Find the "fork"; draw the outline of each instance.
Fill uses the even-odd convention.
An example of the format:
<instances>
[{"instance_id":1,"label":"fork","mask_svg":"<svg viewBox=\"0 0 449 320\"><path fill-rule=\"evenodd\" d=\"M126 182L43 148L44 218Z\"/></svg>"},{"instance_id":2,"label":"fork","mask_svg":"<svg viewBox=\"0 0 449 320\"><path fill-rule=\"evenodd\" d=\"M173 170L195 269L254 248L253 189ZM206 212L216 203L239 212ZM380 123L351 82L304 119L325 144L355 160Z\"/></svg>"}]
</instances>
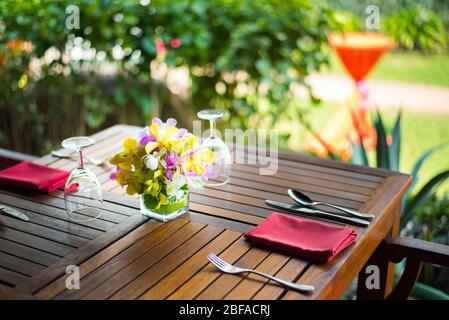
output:
<instances>
[{"instance_id":1,"label":"fork","mask_svg":"<svg viewBox=\"0 0 449 320\"><path fill-rule=\"evenodd\" d=\"M270 279L292 289L296 290L310 293L314 290L314 286L293 283L285 280L280 279L276 277L251 269L241 268L231 265L212 253L208 255L208 260L219 269L223 272L231 274L248 273L253 273L266 278Z\"/></svg>"}]
</instances>

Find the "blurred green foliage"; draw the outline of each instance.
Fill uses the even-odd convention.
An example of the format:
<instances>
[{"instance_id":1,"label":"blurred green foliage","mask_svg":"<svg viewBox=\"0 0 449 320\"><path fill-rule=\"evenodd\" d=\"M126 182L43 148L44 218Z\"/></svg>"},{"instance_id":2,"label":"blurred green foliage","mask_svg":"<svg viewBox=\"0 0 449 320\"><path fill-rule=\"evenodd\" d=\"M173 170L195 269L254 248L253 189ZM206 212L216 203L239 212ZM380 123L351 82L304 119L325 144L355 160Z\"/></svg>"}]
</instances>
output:
<instances>
[{"instance_id":1,"label":"blurred green foliage","mask_svg":"<svg viewBox=\"0 0 449 320\"><path fill-rule=\"evenodd\" d=\"M407 50L418 50L427 53L438 53L447 50L449 23L449 2L438 0L328 0L329 6L335 10L335 14L340 23L344 31L378 31L390 35L395 41L399 48ZM371 5L375 5L379 8L380 20L380 30L366 30L364 22L370 12L366 12L366 8Z\"/></svg>"},{"instance_id":2,"label":"blurred green foliage","mask_svg":"<svg viewBox=\"0 0 449 320\"><path fill-rule=\"evenodd\" d=\"M447 195L437 196L435 193L427 199L425 203L417 209L416 214L404 230L405 235L427 240L428 241L440 243L445 245L449 245L449 198ZM424 284L433 286L449 293L449 285L447 281L449 276L449 268L442 268L442 267L429 264L425 264L420 281Z\"/></svg>"},{"instance_id":3,"label":"blurred green foliage","mask_svg":"<svg viewBox=\"0 0 449 320\"><path fill-rule=\"evenodd\" d=\"M418 238L443 244L449 245L449 199L447 195L439 196L434 194L430 197L429 197L423 205L417 209L415 216L405 230L406 234Z\"/></svg>"},{"instance_id":4,"label":"blurred green foliage","mask_svg":"<svg viewBox=\"0 0 449 320\"><path fill-rule=\"evenodd\" d=\"M390 35L400 47L410 50L417 49L424 52L430 53L443 52L447 47L447 34L443 24L435 13L421 6L416 6L411 8L400 10L385 19L384 24L386 33Z\"/></svg>"},{"instance_id":5,"label":"blurred green foliage","mask_svg":"<svg viewBox=\"0 0 449 320\"><path fill-rule=\"evenodd\" d=\"M264 124L268 126L280 119L291 102L291 83L304 83L304 77L328 63L326 35L333 20L332 12L321 1L299 0L286 1L266 0L184 0L172 1L102 0L98 1L82 0L5 0L0 2L0 112L5 115L0 124L2 146L31 153L42 153L68 135L88 133L116 122L143 124L154 115L175 116L186 126L191 125L189 117L197 109L214 106L229 109L233 126L242 128ZM153 70L162 67L174 68L184 67L189 70L190 86L186 97L175 94L166 86L166 78L155 78ZM78 6L80 13L80 28L69 30L66 26L66 20L73 11L66 11L69 5ZM11 49L11 40L30 41L35 49L29 51Z\"/></svg>"}]
</instances>

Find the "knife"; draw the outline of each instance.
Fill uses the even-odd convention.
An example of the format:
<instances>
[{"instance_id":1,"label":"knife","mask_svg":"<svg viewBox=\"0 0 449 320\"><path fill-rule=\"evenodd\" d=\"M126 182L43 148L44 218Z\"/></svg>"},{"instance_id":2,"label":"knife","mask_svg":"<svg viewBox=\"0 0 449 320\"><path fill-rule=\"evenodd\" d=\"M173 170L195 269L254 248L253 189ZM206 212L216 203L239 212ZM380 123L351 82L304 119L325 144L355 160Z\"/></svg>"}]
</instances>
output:
<instances>
[{"instance_id":1,"label":"knife","mask_svg":"<svg viewBox=\"0 0 449 320\"><path fill-rule=\"evenodd\" d=\"M275 208L291 212L297 213L329 219L346 223L351 224L358 226L365 227L369 226L369 221L367 221L362 219L344 216L332 213L319 210L302 207L295 205L280 202L272 200L265 200L265 203Z\"/></svg>"},{"instance_id":2,"label":"knife","mask_svg":"<svg viewBox=\"0 0 449 320\"><path fill-rule=\"evenodd\" d=\"M29 221L29 219L26 215L15 209L6 206L0 205L0 212L2 212L11 216L19 219L25 221Z\"/></svg>"}]
</instances>

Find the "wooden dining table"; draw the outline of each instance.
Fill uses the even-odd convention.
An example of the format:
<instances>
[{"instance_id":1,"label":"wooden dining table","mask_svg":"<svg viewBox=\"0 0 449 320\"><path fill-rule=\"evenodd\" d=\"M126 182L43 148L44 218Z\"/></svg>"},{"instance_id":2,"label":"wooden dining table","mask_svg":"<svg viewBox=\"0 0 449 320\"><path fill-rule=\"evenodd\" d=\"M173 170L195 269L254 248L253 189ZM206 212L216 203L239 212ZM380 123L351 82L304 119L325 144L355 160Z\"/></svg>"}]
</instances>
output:
<instances>
[{"instance_id":1,"label":"wooden dining table","mask_svg":"<svg viewBox=\"0 0 449 320\"><path fill-rule=\"evenodd\" d=\"M96 175L103 189L103 213L100 218L89 222L76 222L69 219L65 209L64 196L62 189L48 194L0 186L0 203L14 208L26 214L31 221L25 222L0 213L0 298L53 299L339 299L354 279L358 279L357 295L361 299L382 299L392 287L392 266L376 256L376 250L384 239L398 233L402 197L410 182L410 175L281 151L278 155L278 169L274 175L260 175L259 170L262 164L232 164L229 184L192 190L188 214L165 223L141 215L137 196L130 196L109 177L114 168L108 163L98 166L86 164ZM244 234L262 222L275 210L264 203L266 199L292 203L286 192L288 188L298 189L312 198L373 214L375 218L367 228L352 226L357 232L357 241L327 263L316 263L300 257L263 247L257 247L245 240ZM127 125L116 125L93 135L96 144L86 149L85 154L95 158L108 159L120 150L125 137L135 137L141 128ZM228 262L241 267L252 268L294 282L313 285L316 289L310 294L289 290L271 281L252 275L231 275L222 273L207 261L207 255L214 252ZM41 164L70 171L76 167L76 160L58 158L48 154L36 161ZM380 284L377 288L368 287L365 282L371 274L373 264L379 272ZM301 217L335 225L345 225L338 222L306 216ZM74 277L79 277L79 287L67 285Z\"/></svg>"}]
</instances>

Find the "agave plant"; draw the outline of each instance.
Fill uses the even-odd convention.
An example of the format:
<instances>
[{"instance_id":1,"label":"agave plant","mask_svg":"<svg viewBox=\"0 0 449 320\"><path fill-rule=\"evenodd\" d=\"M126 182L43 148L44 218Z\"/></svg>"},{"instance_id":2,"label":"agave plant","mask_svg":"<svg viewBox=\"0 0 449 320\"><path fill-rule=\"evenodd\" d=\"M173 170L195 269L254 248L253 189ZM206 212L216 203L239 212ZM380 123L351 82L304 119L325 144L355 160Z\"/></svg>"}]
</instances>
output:
<instances>
[{"instance_id":1,"label":"agave plant","mask_svg":"<svg viewBox=\"0 0 449 320\"><path fill-rule=\"evenodd\" d=\"M408 190L405 194L401 212L401 230L412 219L415 214L418 207L434 193L436 186L449 177L449 170L444 171L439 173L432 178L418 190L415 190L417 185L420 170L427 159L438 150L447 145L445 142L428 150L421 155L416 162L411 173L412 179L411 184ZM376 167L381 168L398 171L400 162L401 124L401 111L397 116L394 126L390 134L388 135L381 116L377 110L377 118L375 122L375 127L377 135L376 158ZM366 151L362 143L357 145L352 144L353 153L352 162L356 164L368 166L370 165Z\"/></svg>"},{"instance_id":2,"label":"agave plant","mask_svg":"<svg viewBox=\"0 0 449 320\"><path fill-rule=\"evenodd\" d=\"M435 193L436 187L442 182L449 177L449 170L438 173L420 188L416 190L417 183L420 170L427 159L438 150L446 146L448 143L443 143L428 150L421 155L416 162L411 173L412 179L411 184L408 190L404 195L401 211L401 220L400 225L401 231L412 220L420 206ZM376 167L381 168L398 171L399 167L401 135L401 111L397 116L394 126L390 134L387 134L382 118L378 110L375 125L377 135L376 156ZM417 283L412 293L415 298L432 299L443 299L448 300L449 296L443 292L421 283ZM360 137L361 142L358 145L352 144L353 155L352 162L356 164L368 166L370 165L366 151L364 147L362 137ZM403 265L399 265L397 269L397 277L401 274ZM431 265L425 267L429 268Z\"/></svg>"}]
</instances>

